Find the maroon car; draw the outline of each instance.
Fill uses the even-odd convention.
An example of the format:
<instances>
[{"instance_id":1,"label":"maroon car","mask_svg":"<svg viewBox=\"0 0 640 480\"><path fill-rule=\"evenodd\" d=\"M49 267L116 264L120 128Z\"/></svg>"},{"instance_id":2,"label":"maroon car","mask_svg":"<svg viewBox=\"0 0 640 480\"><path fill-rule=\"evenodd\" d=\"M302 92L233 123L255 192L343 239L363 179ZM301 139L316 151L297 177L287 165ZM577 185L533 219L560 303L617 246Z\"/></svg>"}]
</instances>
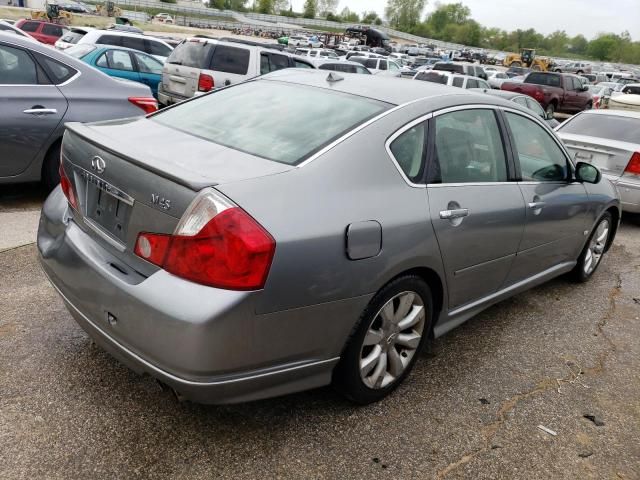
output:
<instances>
[{"instance_id":1,"label":"maroon car","mask_svg":"<svg viewBox=\"0 0 640 480\"><path fill-rule=\"evenodd\" d=\"M592 96L587 87L577 75L548 72L530 72L522 82L503 82L501 89L503 90L525 94L532 97L538 101L548 113L560 112L565 113L574 113L593 108Z\"/></svg>"},{"instance_id":2,"label":"maroon car","mask_svg":"<svg viewBox=\"0 0 640 480\"><path fill-rule=\"evenodd\" d=\"M57 24L37 20L21 19L15 23L15 26L25 32L32 37L40 42L45 44L54 45L57 40L67 32L66 28Z\"/></svg>"}]
</instances>

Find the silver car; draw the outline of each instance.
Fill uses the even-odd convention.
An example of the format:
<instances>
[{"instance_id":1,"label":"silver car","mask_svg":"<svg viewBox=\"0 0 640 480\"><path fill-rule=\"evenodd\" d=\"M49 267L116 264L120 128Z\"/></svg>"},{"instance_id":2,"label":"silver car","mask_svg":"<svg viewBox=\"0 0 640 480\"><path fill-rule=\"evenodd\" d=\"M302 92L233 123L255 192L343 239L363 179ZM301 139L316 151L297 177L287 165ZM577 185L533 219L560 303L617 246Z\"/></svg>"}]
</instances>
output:
<instances>
[{"instance_id":1,"label":"silver car","mask_svg":"<svg viewBox=\"0 0 640 480\"><path fill-rule=\"evenodd\" d=\"M180 104L145 118L69 126L63 142L63 180L44 204L37 243L43 268L76 321L102 346L137 372L147 372L191 400L210 403L240 402L333 384L349 398L367 404L388 395L407 376L425 345L495 303L564 273L584 282L592 276L612 242L621 216L616 190L591 164L574 164L561 142L539 117L509 101L426 82L407 82L399 89L395 79L294 69L276 72Z\"/></svg>"},{"instance_id":2,"label":"silver car","mask_svg":"<svg viewBox=\"0 0 640 480\"><path fill-rule=\"evenodd\" d=\"M93 121L145 115L157 109L157 104L148 87L141 84L116 80L78 60L37 42L10 34L0 32L0 96L2 103L0 118L0 184L41 181L50 189L60 182L58 173L61 141L64 130L64 123L68 121Z\"/></svg>"},{"instance_id":3,"label":"silver car","mask_svg":"<svg viewBox=\"0 0 640 480\"><path fill-rule=\"evenodd\" d=\"M627 212L634 213L640 213L640 112L636 111L614 110L587 110L571 118L558 126L556 130L575 160L589 163L594 165L602 171L604 177L612 181L617 187L621 195L622 209Z\"/></svg>"}]
</instances>

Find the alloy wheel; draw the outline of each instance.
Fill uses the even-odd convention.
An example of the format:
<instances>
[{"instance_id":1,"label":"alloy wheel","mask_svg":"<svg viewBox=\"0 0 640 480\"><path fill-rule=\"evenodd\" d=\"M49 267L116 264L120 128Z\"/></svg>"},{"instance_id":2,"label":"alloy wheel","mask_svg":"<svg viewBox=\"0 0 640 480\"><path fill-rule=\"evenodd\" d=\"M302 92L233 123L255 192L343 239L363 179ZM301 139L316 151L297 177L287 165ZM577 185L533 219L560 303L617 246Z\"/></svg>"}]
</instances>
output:
<instances>
[{"instance_id":1,"label":"alloy wheel","mask_svg":"<svg viewBox=\"0 0 640 480\"><path fill-rule=\"evenodd\" d=\"M591 240L585 256L583 268L586 275L591 275L600 262L607 244L610 230L610 224L608 219L604 219L599 223Z\"/></svg>"},{"instance_id":2,"label":"alloy wheel","mask_svg":"<svg viewBox=\"0 0 640 480\"><path fill-rule=\"evenodd\" d=\"M411 291L406 291L396 295L387 302L375 316L367 331L360 353L360 362L359 366L361 379L366 386L372 389L378 389L385 388L401 376L408 366L420 345L426 321L425 305L423 300L418 293Z\"/></svg>"}]
</instances>

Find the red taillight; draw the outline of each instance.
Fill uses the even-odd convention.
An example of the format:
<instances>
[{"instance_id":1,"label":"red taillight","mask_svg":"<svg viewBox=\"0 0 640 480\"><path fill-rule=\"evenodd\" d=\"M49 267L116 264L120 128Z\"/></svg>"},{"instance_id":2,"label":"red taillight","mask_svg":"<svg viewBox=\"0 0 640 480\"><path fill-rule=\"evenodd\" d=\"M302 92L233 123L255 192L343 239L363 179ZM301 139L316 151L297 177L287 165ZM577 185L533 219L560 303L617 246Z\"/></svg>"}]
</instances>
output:
<instances>
[{"instance_id":1,"label":"red taillight","mask_svg":"<svg viewBox=\"0 0 640 480\"><path fill-rule=\"evenodd\" d=\"M625 173L629 173L633 174L640 175L640 152L635 152L632 156L630 160L625 169Z\"/></svg>"},{"instance_id":2,"label":"red taillight","mask_svg":"<svg viewBox=\"0 0 640 480\"><path fill-rule=\"evenodd\" d=\"M140 108L148 114L154 112L158 110L158 105L156 100L152 97L128 97L128 101Z\"/></svg>"},{"instance_id":3,"label":"red taillight","mask_svg":"<svg viewBox=\"0 0 640 480\"><path fill-rule=\"evenodd\" d=\"M152 233L141 233L136 241L135 254L179 277L198 283L219 288L238 290L256 290L264 287L275 250L275 241L268 232L243 210L209 189L198 197L184 215L172 236Z\"/></svg>"},{"instance_id":4,"label":"red taillight","mask_svg":"<svg viewBox=\"0 0 640 480\"><path fill-rule=\"evenodd\" d=\"M544 102L544 92L540 90L534 90L534 93L533 98L534 98L539 102L541 103Z\"/></svg>"},{"instance_id":5,"label":"red taillight","mask_svg":"<svg viewBox=\"0 0 640 480\"><path fill-rule=\"evenodd\" d=\"M198 81L198 91L203 92L207 92L211 91L214 87L214 81L213 77L207 74L200 73Z\"/></svg>"},{"instance_id":6,"label":"red taillight","mask_svg":"<svg viewBox=\"0 0 640 480\"><path fill-rule=\"evenodd\" d=\"M63 164L61 158L59 169L60 183L64 194L72 208L78 210L77 200L73 186L70 180L66 174L64 170Z\"/></svg>"}]
</instances>

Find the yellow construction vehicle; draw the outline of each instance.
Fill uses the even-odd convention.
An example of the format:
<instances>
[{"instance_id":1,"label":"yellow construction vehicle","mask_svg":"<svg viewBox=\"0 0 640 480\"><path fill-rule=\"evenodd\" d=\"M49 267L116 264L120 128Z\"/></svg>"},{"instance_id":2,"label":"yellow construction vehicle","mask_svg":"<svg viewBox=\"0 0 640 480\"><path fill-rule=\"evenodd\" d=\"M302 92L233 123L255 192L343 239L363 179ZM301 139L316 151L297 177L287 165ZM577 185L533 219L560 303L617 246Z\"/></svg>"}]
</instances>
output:
<instances>
[{"instance_id":1,"label":"yellow construction vehicle","mask_svg":"<svg viewBox=\"0 0 640 480\"><path fill-rule=\"evenodd\" d=\"M536 53L535 49L523 48L520 54L508 54L504 60L502 65L509 67L526 67L536 71L547 71L551 70L553 63L551 59L543 57L536 57L535 53Z\"/></svg>"},{"instance_id":2,"label":"yellow construction vehicle","mask_svg":"<svg viewBox=\"0 0 640 480\"><path fill-rule=\"evenodd\" d=\"M35 20L39 20L48 22L67 26L71 24L73 17L71 13L67 11L61 10L57 4L47 3L45 11L31 11L31 18Z\"/></svg>"},{"instance_id":3,"label":"yellow construction vehicle","mask_svg":"<svg viewBox=\"0 0 640 480\"><path fill-rule=\"evenodd\" d=\"M116 5L114 1L109 0L103 5L99 5L101 4L96 5L96 10L97 14L101 16L112 17L122 17L122 10Z\"/></svg>"}]
</instances>

